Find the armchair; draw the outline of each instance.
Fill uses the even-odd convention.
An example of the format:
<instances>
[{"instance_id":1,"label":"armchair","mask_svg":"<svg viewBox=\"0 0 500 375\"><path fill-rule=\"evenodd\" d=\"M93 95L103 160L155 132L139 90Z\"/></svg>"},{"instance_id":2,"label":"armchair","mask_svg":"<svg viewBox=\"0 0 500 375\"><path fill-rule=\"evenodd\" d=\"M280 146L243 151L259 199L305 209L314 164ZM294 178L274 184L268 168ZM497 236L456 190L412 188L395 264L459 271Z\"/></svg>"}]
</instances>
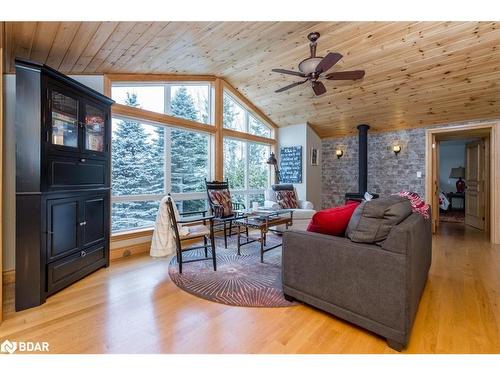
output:
<instances>
[{"instance_id":1,"label":"armchair","mask_svg":"<svg viewBox=\"0 0 500 375\"><path fill-rule=\"evenodd\" d=\"M293 209L293 219L294 217L293 224L289 229L301 230L306 230L311 219L315 212L312 202L305 200L297 199L298 207L299 208ZM298 199L298 195L296 189L293 185L287 184L276 184L265 190L265 195L264 208L279 209L281 208L277 200L276 192L280 190L292 190L292 188L295 193L295 195ZM280 230L283 228L279 228Z\"/></svg>"}]
</instances>

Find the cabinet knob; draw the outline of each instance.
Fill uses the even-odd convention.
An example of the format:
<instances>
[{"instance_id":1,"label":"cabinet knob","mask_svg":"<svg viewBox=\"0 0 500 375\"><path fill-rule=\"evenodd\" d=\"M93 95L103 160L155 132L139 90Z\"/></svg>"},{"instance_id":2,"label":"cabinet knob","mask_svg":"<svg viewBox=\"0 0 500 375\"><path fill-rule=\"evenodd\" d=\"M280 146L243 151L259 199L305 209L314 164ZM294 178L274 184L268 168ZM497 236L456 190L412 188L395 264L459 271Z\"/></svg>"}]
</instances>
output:
<instances>
[{"instance_id":1,"label":"cabinet knob","mask_svg":"<svg viewBox=\"0 0 500 375\"><path fill-rule=\"evenodd\" d=\"M81 257L84 258L87 254L85 251L81 251Z\"/></svg>"},{"instance_id":2,"label":"cabinet knob","mask_svg":"<svg viewBox=\"0 0 500 375\"><path fill-rule=\"evenodd\" d=\"M84 222L80 222L79 225L81 226L85 226L86 225L86 221L82 221Z\"/></svg>"},{"instance_id":3,"label":"cabinet knob","mask_svg":"<svg viewBox=\"0 0 500 375\"><path fill-rule=\"evenodd\" d=\"M81 162L83 163L87 161L86 160L85 158L81 158L80 161Z\"/></svg>"}]
</instances>

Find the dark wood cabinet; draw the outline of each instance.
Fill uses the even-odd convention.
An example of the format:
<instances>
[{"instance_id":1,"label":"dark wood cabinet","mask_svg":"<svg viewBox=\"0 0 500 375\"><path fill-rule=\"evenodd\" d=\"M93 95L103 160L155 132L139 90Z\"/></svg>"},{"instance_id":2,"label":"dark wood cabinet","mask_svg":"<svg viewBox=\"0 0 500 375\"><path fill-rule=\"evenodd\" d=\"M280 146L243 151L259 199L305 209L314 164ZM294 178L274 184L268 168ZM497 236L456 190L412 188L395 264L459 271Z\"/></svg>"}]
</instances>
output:
<instances>
[{"instance_id":1,"label":"dark wood cabinet","mask_svg":"<svg viewBox=\"0 0 500 375\"><path fill-rule=\"evenodd\" d=\"M16 299L16 311L40 305L49 296L101 267L109 265L110 207L110 176L111 108L112 100L43 64L17 59L16 64Z\"/></svg>"}]
</instances>

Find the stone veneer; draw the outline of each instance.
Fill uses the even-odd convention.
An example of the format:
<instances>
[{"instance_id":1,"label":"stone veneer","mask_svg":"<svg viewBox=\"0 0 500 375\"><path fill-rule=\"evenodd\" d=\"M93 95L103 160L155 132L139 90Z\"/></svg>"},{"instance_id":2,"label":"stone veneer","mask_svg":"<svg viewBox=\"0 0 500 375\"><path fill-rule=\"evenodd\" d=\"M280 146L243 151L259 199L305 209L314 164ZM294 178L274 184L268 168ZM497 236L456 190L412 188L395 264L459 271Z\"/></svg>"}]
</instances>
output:
<instances>
[{"instance_id":1,"label":"stone veneer","mask_svg":"<svg viewBox=\"0 0 500 375\"><path fill-rule=\"evenodd\" d=\"M389 132L368 132L368 191L382 195L386 195L401 191L413 191L425 198L425 156L426 128L416 128ZM358 192L358 135L345 137L324 139L322 143L322 207L326 208L339 205L344 202L344 194L348 192ZM433 128L472 124L497 122L499 120L483 120L435 126ZM397 157L392 150L392 146L398 144L403 148ZM334 152L338 148L342 149L345 154L338 160ZM417 178L417 172L421 172L421 177Z\"/></svg>"},{"instance_id":2,"label":"stone veneer","mask_svg":"<svg viewBox=\"0 0 500 375\"><path fill-rule=\"evenodd\" d=\"M382 195L386 195L401 191L413 191L423 196L425 191L425 129L419 128L392 132L368 133L368 191ZM323 207L330 207L342 204L345 192L358 192L358 135L340 138L326 139L322 142L322 197ZM392 146L398 144L402 149L400 153L396 156L392 150ZM338 147L344 151L343 158L337 159L335 151ZM417 179L417 172L421 172L422 176Z\"/></svg>"}]
</instances>

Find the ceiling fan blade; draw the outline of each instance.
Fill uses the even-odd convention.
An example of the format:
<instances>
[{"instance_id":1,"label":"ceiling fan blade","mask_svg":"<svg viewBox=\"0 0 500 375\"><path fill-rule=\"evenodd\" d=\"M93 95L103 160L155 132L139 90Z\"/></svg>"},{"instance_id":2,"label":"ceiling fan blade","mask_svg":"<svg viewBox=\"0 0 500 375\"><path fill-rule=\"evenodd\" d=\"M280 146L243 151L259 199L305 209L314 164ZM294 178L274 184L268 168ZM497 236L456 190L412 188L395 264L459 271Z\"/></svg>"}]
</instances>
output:
<instances>
[{"instance_id":1,"label":"ceiling fan blade","mask_svg":"<svg viewBox=\"0 0 500 375\"><path fill-rule=\"evenodd\" d=\"M318 96L323 94L326 93L326 89L323 83L318 81L312 81L312 87L315 94L316 95Z\"/></svg>"},{"instance_id":2,"label":"ceiling fan blade","mask_svg":"<svg viewBox=\"0 0 500 375\"><path fill-rule=\"evenodd\" d=\"M305 77L305 75L303 73L289 70L281 69L272 69L273 73L274 72L285 74L293 75L301 77Z\"/></svg>"},{"instance_id":3,"label":"ceiling fan blade","mask_svg":"<svg viewBox=\"0 0 500 375\"><path fill-rule=\"evenodd\" d=\"M282 92L294 87L302 84L306 82L307 82L307 78L306 80L298 82L295 82L291 84L277 90L274 92L277 93Z\"/></svg>"},{"instance_id":4,"label":"ceiling fan blade","mask_svg":"<svg viewBox=\"0 0 500 375\"><path fill-rule=\"evenodd\" d=\"M316 69L316 74L320 74L327 71L340 60L343 56L339 53L328 53L320 62L317 66Z\"/></svg>"},{"instance_id":5,"label":"ceiling fan blade","mask_svg":"<svg viewBox=\"0 0 500 375\"><path fill-rule=\"evenodd\" d=\"M365 70L356 70L352 71L348 71L334 72L326 75L326 79L331 80L355 80L363 78L365 74Z\"/></svg>"}]
</instances>

